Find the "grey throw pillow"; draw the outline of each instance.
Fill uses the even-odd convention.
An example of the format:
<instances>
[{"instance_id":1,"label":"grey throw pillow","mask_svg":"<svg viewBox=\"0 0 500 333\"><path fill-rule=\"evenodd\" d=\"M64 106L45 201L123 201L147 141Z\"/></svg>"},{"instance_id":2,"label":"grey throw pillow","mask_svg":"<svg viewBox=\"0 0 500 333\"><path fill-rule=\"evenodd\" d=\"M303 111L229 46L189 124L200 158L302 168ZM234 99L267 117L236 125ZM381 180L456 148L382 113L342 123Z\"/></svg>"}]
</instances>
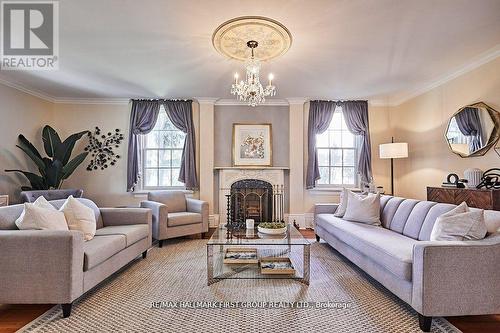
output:
<instances>
[{"instance_id":1,"label":"grey throw pillow","mask_svg":"<svg viewBox=\"0 0 500 333\"><path fill-rule=\"evenodd\" d=\"M380 218L380 193L374 194L371 193L366 196L361 196L354 193L348 190L347 195L347 204L345 213L343 219L354 222L357 222L374 225L381 225Z\"/></svg>"},{"instance_id":2,"label":"grey throw pillow","mask_svg":"<svg viewBox=\"0 0 500 333\"><path fill-rule=\"evenodd\" d=\"M482 239L486 236L487 228L484 219L484 210L477 210L471 211L464 201L460 205L448 212L443 214L437 218L430 236L430 241L452 241L477 240Z\"/></svg>"}]
</instances>

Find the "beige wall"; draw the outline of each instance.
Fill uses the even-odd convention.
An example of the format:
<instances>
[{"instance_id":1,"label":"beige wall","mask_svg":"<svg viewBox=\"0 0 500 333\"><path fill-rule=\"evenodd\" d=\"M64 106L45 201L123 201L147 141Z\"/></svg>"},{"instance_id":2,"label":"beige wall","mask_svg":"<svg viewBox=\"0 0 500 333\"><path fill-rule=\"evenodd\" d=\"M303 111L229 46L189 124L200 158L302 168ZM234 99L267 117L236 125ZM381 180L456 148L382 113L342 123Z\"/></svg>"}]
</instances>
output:
<instances>
[{"instance_id":1,"label":"beige wall","mask_svg":"<svg viewBox=\"0 0 500 333\"><path fill-rule=\"evenodd\" d=\"M38 172L32 161L28 159L24 153L16 147L18 134L22 134L37 147L37 148L43 155L43 147L41 139L41 130L45 124L52 124L53 118L52 103L30 95L4 85L0 85L0 99L1 103L0 110L0 194L8 194L11 202L19 202L20 185L30 185L23 176L19 176L13 173L6 173L2 170L9 169L20 169L35 172Z\"/></svg>"},{"instance_id":2,"label":"beige wall","mask_svg":"<svg viewBox=\"0 0 500 333\"><path fill-rule=\"evenodd\" d=\"M457 173L462 176L465 169L472 167L477 167L483 170L499 166L500 158L492 149L483 157L462 158L450 152L444 137L444 133L449 117L461 107L481 100L500 112L500 56L496 59L445 84L400 105L391 110L391 121L398 141L405 141L409 143L409 158L395 161L396 178L396 195L420 199L426 199L426 186L439 186L449 172Z\"/></svg>"},{"instance_id":3,"label":"beige wall","mask_svg":"<svg viewBox=\"0 0 500 333\"><path fill-rule=\"evenodd\" d=\"M62 136L66 136L72 133L88 129L93 129L96 125L106 132L119 128L125 135L126 139L115 152L122 157L116 165L103 170L87 171L85 167L89 160L89 157L62 186L66 188L83 188L85 197L92 199L100 206L118 206L137 205L147 197L143 194L134 194L126 192L127 149L128 143L130 111L130 104L54 104L55 124ZM196 136L199 137L199 108L198 103L193 103L193 119L195 123ZM83 139L75 149L75 153L83 148L87 141ZM197 149L197 161L199 161L199 149Z\"/></svg>"},{"instance_id":4,"label":"beige wall","mask_svg":"<svg viewBox=\"0 0 500 333\"><path fill-rule=\"evenodd\" d=\"M80 188L84 189L84 196L93 200L99 205L104 206L127 205L140 202L140 198L136 198L126 191L126 150L128 142L129 119L130 107L128 104L111 104L107 105L89 104L55 104L54 110L56 127L62 136L66 137L73 133L85 130L91 130L97 126L105 132L111 131L118 127L125 135L126 139L115 152L121 156L116 165L103 170L87 171L86 166L90 159L89 156L84 162L63 185L64 188ZM84 137L75 148L74 154L82 150L88 141Z\"/></svg>"}]
</instances>

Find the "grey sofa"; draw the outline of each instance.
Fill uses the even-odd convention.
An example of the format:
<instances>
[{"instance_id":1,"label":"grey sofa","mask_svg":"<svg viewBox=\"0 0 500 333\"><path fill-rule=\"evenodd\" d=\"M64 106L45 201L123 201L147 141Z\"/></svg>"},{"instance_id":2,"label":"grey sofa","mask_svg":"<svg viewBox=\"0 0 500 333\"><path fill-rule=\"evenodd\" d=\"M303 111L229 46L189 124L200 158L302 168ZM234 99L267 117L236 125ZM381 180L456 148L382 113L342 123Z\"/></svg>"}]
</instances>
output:
<instances>
[{"instance_id":1,"label":"grey sofa","mask_svg":"<svg viewBox=\"0 0 500 333\"><path fill-rule=\"evenodd\" d=\"M152 211L153 237L159 241L159 247L162 247L163 240L178 237L208 232L208 216L209 214L207 202L191 198L187 198L185 192L181 191L153 191L148 194L148 200L141 202L141 207L151 209Z\"/></svg>"},{"instance_id":2,"label":"grey sofa","mask_svg":"<svg viewBox=\"0 0 500 333\"><path fill-rule=\"evenodd\" d=\"M40 190L22 191L20 194L22 202L27 202L31 203L35 201L38 197L42 196L49 201L53 200L66 199L71 195L75 198L81 198L83 195L83 189L62 189L60 190Z\"/></svg>"},{"instance_id":3,"label":"grey sofa","mask_svg":"<svg viewBox=\"0 0 500 333\"><path fill-rule=\"evenodd\" d=\"M94 210L97 223L96 237L84 243L82 232L74 231L18 230L14 222L20 216L24 205L15 205L0 208L0 303L9 304L61 304L64 318L70 315L73 301L141 254L144 259L151 244L151 213L148 209L134 208L99 208L89 199L77 199ZM55 208L60 208L65 200L50 201Z\"/></svg>"},{"instance_id":4,"label":"grey sofa","mask_svg":"<svg viewBox=\"0 0 500 333\"><path fill-rule=\"evenodd\" d=\"M412 307L418 312L420 328L426 332L430 330L433 316L449 316L491 314L500 314L500 232L494 232L481 241L429 241L430 234L438 216L456 207L455 205L415 200L389 196L381 196L381 218L382 226L377 226L345 221L332 215L337 208L337 204L320 204L315 206L315 232L318 241L322 239ZM490 231L498 230L500 215L499 211L485 211L485 219Z\"/></svg>"}]
</instances>

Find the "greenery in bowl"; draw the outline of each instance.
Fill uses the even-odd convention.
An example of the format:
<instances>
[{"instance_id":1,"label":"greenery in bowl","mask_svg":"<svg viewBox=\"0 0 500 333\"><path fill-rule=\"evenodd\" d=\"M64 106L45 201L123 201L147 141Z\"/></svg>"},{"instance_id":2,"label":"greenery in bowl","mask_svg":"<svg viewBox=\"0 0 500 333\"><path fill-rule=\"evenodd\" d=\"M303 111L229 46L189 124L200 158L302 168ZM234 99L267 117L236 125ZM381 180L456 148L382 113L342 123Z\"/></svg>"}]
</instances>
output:
<instances>
[{"instance_id":1,"label":"greenery in bowl","mask_svg":"<svg viewBox=\"0 0 500 333\"><path fill-rule=\"evenodd\" d=\"M283 222L262 222L257 225L261 228L270 229L280 229L285 227L287 225Z\"/></svg>"}]
</instances>

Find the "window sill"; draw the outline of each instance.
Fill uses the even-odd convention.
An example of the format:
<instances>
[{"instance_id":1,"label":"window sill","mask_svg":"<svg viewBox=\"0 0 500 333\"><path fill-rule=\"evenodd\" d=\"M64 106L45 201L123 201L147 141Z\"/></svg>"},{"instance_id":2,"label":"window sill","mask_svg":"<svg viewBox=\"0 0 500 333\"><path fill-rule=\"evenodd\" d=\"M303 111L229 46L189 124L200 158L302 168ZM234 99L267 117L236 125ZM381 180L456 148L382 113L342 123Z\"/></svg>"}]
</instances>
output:
<instances>
[{"instance_id":1,"label":"window sill","mask_svg":"<svg viewBox=\"0 0 500 333\"><path fill-rule=\"evenodd\" d=\"M340 193L343 189L342 187L316 187L312 189L307 190L311 193L314 194L336 194ZM351 188L347 187L347 189L353 192L357 192L361 193L362 192L360 188Z\"/></svg>"},{"instance_id":2,"label":"window sill","mask_svg":"<svg viewBox=\"0 0 500 333\"><path fill-rule=\"evenodd\" d=\"M132 194L135 197L142 197L147 196L150 192L163 191L167 190L176 191L182 191L186 194L189 195L193 195L194 191L190 190L187 190L183 187L167 187L169 188L155 189L144 189L133 191Z\"/></svg>"}]
</instances>

